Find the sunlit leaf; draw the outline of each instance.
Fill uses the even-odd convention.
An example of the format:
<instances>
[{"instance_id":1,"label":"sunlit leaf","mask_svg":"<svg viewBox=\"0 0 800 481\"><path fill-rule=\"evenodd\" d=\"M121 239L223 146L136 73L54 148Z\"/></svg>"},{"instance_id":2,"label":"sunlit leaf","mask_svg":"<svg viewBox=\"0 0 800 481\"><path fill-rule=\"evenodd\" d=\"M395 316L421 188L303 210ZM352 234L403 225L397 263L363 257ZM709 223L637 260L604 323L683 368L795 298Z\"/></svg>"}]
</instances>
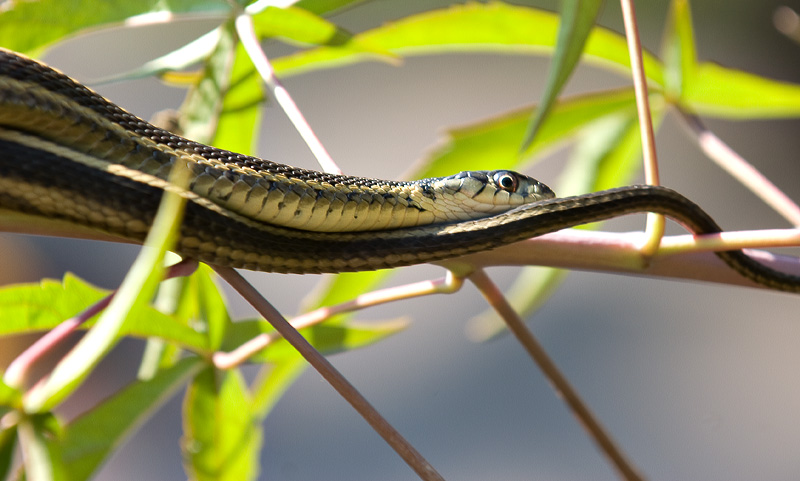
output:
<instances>
[{"instance_id":1,"label":"sunlit leaf","mask_svg":"<svg viewBox=\"0 0 800 481\"><path fill-rule=\"evenodd\" d=\"M745 72L724 67L710 63L701 63L694 76L685 80L680 103L696 114L733 119L748 119L794 117L800 116L800 84L796 84L769 79Z\"/></svg>"},{"instance_id":2,"label":"sunlit leaf","mask_svg":"<svg viewBox=\"0 0 800 481\"><path fill-rule=\"evenodd\" d=\"M354 41L360 45L402 56L437 54L452 52L499 52L511 54L547 54L554 50L559 19L554 13L526 7L510 6L497 1L486 4L470 3L413 15L354 36ZM342 48L324 47L301 52L273 60L274 69L281 75L292 75L315 69L334 67L363 61L376 60L376 56L346 47ZM604 28L594 28L587 42L584 55L586 61L619 71L628 72L630 63L625 39L620 35ZM660 63L651 55L645 52L644 59L648 80L661 84L662 73Z\"/></svg>"},{"instance_id":3,"label":"sunlit leaf","mask_svg":"<svg viewBox=\"0 0 800 481\"><path fill-rule=\"evenodd\" d=\"M259 38L272 37L279 37L286 40L303 45L340 45L346 43L352 38L351 34L332 23L308 11L299 8L287 7L289 8L268 7L261 12L252 16L255 31Z\"/></svg>"},{"instance_id":4,"label":"sunlit leaf","mask_svg":"<svg viewBox=\"0 0 800 481\"><path fill-rule=\"evenodd\" d=\"M61 282L50 279L44 279L38 283L13 285L0 288L0 335L36 332L51 329L66 320L82 312L88 307L107 295L110 291L97 288L67 272ZM204 336L186 326L181 325L175 318L168 316L149 306L143 305L132 309L129 320L125 323L122 333L139 337L161 337L200 350L206 349L206 342ZM95 323L91 320L85 327L90 327Z\"/></svg>"},{"instance_id":5,"label":"sunlit leaf","mask_svg":"<svg viewBox=\"0 0 800 481\"><path fill-rule=\"evenodd\" d=\"M0 46L33 56L38 56L49 45L86 29L121 22L133 16L162 12L185 13L223 13L231 8L225 0L105 0L100 2L92 0L39 0L4 2L0 8Z\"/></svg>"},{"instance_id":6,"label":"sunlit leaf","mask_svg":"<svg viewBox=\"0 0 800 481\"><path fill-rule=\"evenodd\" d=\"M204 363L198 357L183 359L172 367L159 372L149 381L135 383L74 420L65 428L65 436L61 439L63 461L69 479L75 481L88 479L100 466L113 453L183 385L189 377L198 371Z\"/></svg>"}]
</instances>

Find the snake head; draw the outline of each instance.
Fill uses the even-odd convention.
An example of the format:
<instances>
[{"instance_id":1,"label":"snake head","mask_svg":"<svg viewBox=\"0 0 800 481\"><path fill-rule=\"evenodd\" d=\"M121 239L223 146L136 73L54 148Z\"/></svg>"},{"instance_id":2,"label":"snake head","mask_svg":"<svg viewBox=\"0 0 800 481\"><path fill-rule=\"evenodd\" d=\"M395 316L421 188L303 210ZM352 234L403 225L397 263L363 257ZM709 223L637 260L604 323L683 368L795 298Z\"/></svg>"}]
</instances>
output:
<instances>
[{"instance_id":1,"label":"snake head","mask_svg":"<svg viewBox=\"0 0 800 481\"><path fill-rule=\"evenodd\" d=\"M554 192L545 184L531 177L509 170L496 170L492 171L465 171L447 178L450 184L457 184L456 191L466 196L476 203L485 207L475 207L480 210L487 211L495 211L556 197Z\"/></svg>"}]
</instances>

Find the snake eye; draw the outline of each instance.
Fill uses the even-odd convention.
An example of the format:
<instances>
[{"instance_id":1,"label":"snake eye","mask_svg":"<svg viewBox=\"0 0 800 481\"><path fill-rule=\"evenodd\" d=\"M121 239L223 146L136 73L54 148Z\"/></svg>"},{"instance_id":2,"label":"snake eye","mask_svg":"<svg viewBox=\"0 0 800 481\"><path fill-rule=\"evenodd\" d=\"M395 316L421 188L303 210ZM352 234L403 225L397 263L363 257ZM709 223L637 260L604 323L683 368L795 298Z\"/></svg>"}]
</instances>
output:
<instances>
[{"instance_id":1,"label":"snake eye","mask_svg":"<svg viewBox=\"0 0 800 481\"><path fill-rule=\"evenodd\" d=\"M518 177L515 173L508 171L499 171L494 174L493 179L496 185L501 189L508 192L512 193L516 192L519 185L519 181Z\"/></svg>"}]
</instances>

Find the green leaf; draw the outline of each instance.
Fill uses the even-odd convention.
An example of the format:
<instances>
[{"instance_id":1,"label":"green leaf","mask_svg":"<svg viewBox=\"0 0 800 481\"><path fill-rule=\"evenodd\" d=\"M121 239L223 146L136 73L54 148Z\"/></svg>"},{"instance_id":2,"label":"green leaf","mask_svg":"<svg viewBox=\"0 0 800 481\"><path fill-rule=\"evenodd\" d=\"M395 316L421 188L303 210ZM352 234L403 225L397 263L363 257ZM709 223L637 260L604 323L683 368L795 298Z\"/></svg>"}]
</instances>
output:
<instances>
[{"instance_id":1,"label":"green leaf","mask_svg":"<svg viewBox=\"0 0 800 481\"><path fill-rule=\"evenodd\" d=\"M119 22L134 16L158 12L191 13L218 13L227 12L230 8L225 0L106 0L99 2L92 0L39 0L34 2L26 1L5 2L0 10L0 46L33 56L39 56L47 46L86 29Z\"/></svg>"},{"instance_id":2,"label":"green leaf","mask_svg":"<svg viewBox=\"0 0 800 481\"><path fill-rule=\"evenodd\" d=\"M403 320L395 320L366 324L357 324L353 323L332 325L325 323L306 328L300 330L301 334L311 343L314 348L323 354L328 355L360 348L377 342L405 328L408 324ZM243 343L261 334L274 332L273 328L265 320L245 320L232 324L229 335L223 347L224 351L234 349ZM291 357L296 353L295 349L281 337L265 349L250 358L249 362L280 362Z\"/></svg>"},{"instance_id":3,"label":"green leaf","mask_svg":"<svg viewBox=\"0 0 800 481\"><path fill-rule=\"evenodd\" d=\"M303 45L341 45L346 43L353 37L350 33L340 28L336 25L306 10L294 7L282 8L271 6L252 16L255 32L260 39L274 37L278 37L293 43Z\"/></svg>"},{"instance_id":4,"label":"green leaf","mask_svg":"<svg viewBox=\"0 0 800 481\"><path fill-rule=\"evenodd\" d=\"M4 480L9 479L8 475L11 469L13 460L13 456L16 444L17 434L17 430L15 426L0 429L0 479Z\"/></svg>"},{"instance_id":5,"label":"green leaf","mask_svg":"<svg viewBox=\"0 0 800 481\"><path fill-rule=\"evenodd\" d=\"M491 2L487 4L470 3L410 16L398 21L355 35L351 44L363 46L401 56L436 54L452 52L499 52L511 54L546 54L553 51L559 20L557 15L537 9L507 5L499 2ZM334 67L380 58L367 52L345 47L340 48L324 47L305 51L273 60L273 66L279 75L292 75L316 69ZM594 28L587 42L584 57L585 61L628 73L630 64L625 38L614 32L601 28ZM645 53L644 60L648 78L657 84L661 83L662 75L660 63L652 55Z\"/></svg>"},{"instance_id":6,"label":"green leaf","mask_svg":"<svg viewBox=\"0 0 800 481\"><path fill-rule=\"evenodd\" d=\"M156 215L143 247L108 307L100 316L96 324L56 366L48 377L28 392L23 403L26 412L31 413L49 410L74 391L87 376L99 361L115 344L129 313L138 306L142 306L149 302L163 276L164 269L162 263L168 249L174 244L183 216L183 210L186 199L174 192L165 191ZM188 171L174 168L169 179L174 185L182 186L188 183Z\"/></svg>"},{"instance_id":7,"label":"green leaf","mask_svg":"<svg viewBox=\"0 0 800 481\"><path fill-rule=\"evenodd\" d=\"M61 282L50 279L44 279L38 283L14 285L0 288L0 335L27 333L52 329L64 321L82 312L110 292L91 285L67 272ZM134 307L121 333L141 337L161 337L199 351L206 349L206 340L203 335L177 322L175 317L169 316L147 305ZM95 324L91 320L81 328L88 328Z\"/></svg>"},{"instance_id":8,"label":"green leaf","mask_svg":"<svg viewBox=\"0 0 800 481\"><path fill-rule=\"evenodd\" d=\"M63 460L68 479L75 481L89 479L94 472L148 419L193 375L203 366L202 360L196 357L182 359L172 367L160 371L149 381L135 383L74 420L66 427L65 435L61 441Z\"/></svg>"},{"instance_id":9,"label":"green leaf","mask_svg":"<svg viewBox=\"0 0 800 481\"><path fill-rule=\"evenodd\" d=\"M45 279L37 283L4 286L0 291L0 334L6 335L51 329L65 320L78 314L107 295L110 291L99 289L79 279L70 273L66 273L62 282L51 279Z\"/></svg>"},{"instance_id":10,"label":"green leaf","mask_svg":"<svg viewBox=\"0 0 800 481\"><path fill-rule=\"evenodd\" d=\"M197 376L188 390L184 402L184 437L182 441L185 469L190 478L199 481L242 481L257 477L257 459L261 443L261 432L251 413L249 395L243 378L239 370L217 371L209 367Z\"/></svg>"},{"instance_id":11,"label":"green leaf","mask_svg":"<svg viewBox=\"0 0 800 481\"><path fill-rule=\"evenodd\" d=\"M690 9L688 0L673 0L671 5L669 18L666 27L661 50L664 63L664 74L665 92L668 98L676 99L681 97L685 81L687 77L691 78L695 73L697 66L697 57Z\"/></svg>"},{"instance_id":12,"label":"green leaf","mask_svg":"<svg viewBox=\"0 0 800 481\"><path fill-rule=\"evenodd\" d=\"M525 135L525 129L534 108L529 107L509 113L448 132L450 139L432 153L430 158L426 160L427 166L419 175L423 177L441 176L462 170L479 170L517 167L529 156L552 147L559 142L565 141L572 135L596 119L618 111L635 112L635 97L632 89L618 90L584 95L558 101L547 120L542 126L536 139L523 158L517 149Z\"/></svg>"},{"instance_id":13,"label":"green leaf","mask_svg":"<svg viewBox=\"0 0 800 481\"><path fill-rule=\"evenodd\" d=\"M562 5L562 12L557 42L542 99L530 123L520 150L525 150L530 146L544 119L550 111L558 95L577 64L600 9L603 4L603 0L563 0Z\"/></svg>"},{"instance_id":14,"label":"green leaf","mask_svg":"<svg viewBox=\"0 0 800 481\"><path fill-rule=\"evenodd\" d=\"M187 322L195 323L196 328L208 334L208 351L214 351L219 349L231 321L227 310L227 306L221 291L215 282L212 269L202 263L193 275L188 278L181 296L176 314Z\"/></svg>"},{"instance_id":15,"label":"green leaf","mask_svg":"<svg viewBox=\"0 0 800 481\"><path fill-rule=\"evenodd\" d=\"M727 68L711 63L700 63L694 76L685 80L680 105L697 114L732 119L784 118L800 116L800 85L768 79L742 71Z\"/></svg>"}]
</instances>

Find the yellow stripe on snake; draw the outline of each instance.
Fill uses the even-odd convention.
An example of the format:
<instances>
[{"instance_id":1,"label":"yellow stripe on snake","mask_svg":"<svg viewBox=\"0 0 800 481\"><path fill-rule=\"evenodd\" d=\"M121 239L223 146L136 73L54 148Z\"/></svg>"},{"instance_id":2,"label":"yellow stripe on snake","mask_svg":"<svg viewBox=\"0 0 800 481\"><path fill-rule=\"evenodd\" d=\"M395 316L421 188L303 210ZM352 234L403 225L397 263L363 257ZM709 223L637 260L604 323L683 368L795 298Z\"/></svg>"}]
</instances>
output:
<instances>
[{"instance_id":1,"label":"yellow stripe on snake","mask_svg":"<svg viewBox=\"0 0 800 481\"><path fill-rule=\"evenodd\" d=\"M396 267L441 260L485 250L573 226L636 212L656 212L673 218L697 234L721 232L719 226L695 204L670 189L652 186L631 186L569 198L557 198L548 187L534 179L511 171L463 172L447 177L401 182L328 174L294 167L211 147L171 134L128 113L87 88L47 66L7 50L0 50L0 209L65 222L130 241L143 242L165 189L179 191L188 201L176 251L183 256L218 265L273 272L310 273L357 271ZM772 288L800 292L800 278L765 267L738 250L717 253L726 263L746 277ZM169 184L170 172L175 165L187 167L191 177L188 190Z\"/></svg>"}]
</instances>

